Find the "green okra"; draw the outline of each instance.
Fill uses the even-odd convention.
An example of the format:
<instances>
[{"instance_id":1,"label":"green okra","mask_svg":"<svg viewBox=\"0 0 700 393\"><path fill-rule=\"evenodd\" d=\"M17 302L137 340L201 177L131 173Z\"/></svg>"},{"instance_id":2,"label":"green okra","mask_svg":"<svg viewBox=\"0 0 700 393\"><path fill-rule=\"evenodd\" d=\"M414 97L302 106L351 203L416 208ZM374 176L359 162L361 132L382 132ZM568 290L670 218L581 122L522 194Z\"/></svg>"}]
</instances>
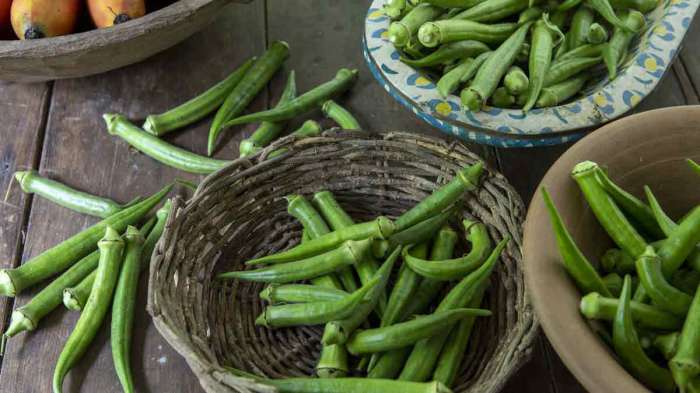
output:
<instances>
[{"instance_id":1,"label":"green okra","mask_svg":"<svg viewBox=\"0 0 700 393\"><path fill-rule=\"evenodd\" d=\"M143 125L145 131L157 136L163 135L193 123L205 117L218 108L223 103L230 93L241 80L251 67L257 58L253 57L245 62L235 70L226 78L199 95L184 103L163 113L151 115L148 115Z\"/></svg>"},{"instance_id":2,"label":"green okra","mask_svg":"<svg viewBox=\"0 0 700 393\"><path fill-rule=\"evenodd\" d=\"M675 389L675 385L670 372L654 363L646 354L640 344L633 320L631 309L631 280L630 276L626 276L624 280L623 289L619 301L619 306L613 324L613 342L615 351L624 367L634 376L648 386L659 392L666 393L672 393Z\"/></svg>"},{"instance_id":3,"label":"green okra","mask_svg":"<svg viewBox=\"0 0 700 393\"><path fill-rule=\"evenodd\" d=\"M255 324L273 328L306 325L312 325L325 324L331 321L347 318L356 313L367 299L369 293L383 280L381 276L378 276L349 295L339 300L279 305L268 306L256 320Z\"/></svg>"},{"instance_id":4,"label":"green okra","mask_svg":"<svg viewBox=\"0 0 700 393\"><path fill-rule=\"evenodd\" d=\"M356 355L389 351L411 345L422 339L441 333L457 321L470 316L491 316L490 310L459 308L452 310L437 312L431 315L416 317L415 319L389 326L358 331L347 341L347 348L350 353Z\"/></svg>"},{"instance_id":5,"label":"green okra","mask_svg":"<svg viewBox=\"0 0 700 393\"><path fill-rule=\"evenodd\" d=\"M683 319L654 305L649 305L631 300L630 304L632 317L636 325L644 328L669 331L679 329L683 323ZM613 321L618 308L619 302L618 298L607 297L603 296L596 292L591 292L581 298L580 307L580 311L586 318L596 320Z\"/></svg>"},{"instance_id":6,"label":"green okra","mask_svg":"<svg viewBox=\"0 0 700 393\"><path fill-rule=\"evenodd\" d=\"M136 223L145 215L172 189L172 185L168 185L157 193L132 206L121 211L107 218L34 257L27 261L17 268L0 270L0 294L13 297L24 289L34 285L56 274L63 272L72 266L82 258L94 251L98 240L102 237L106 228L110 227L117 231L124 231L128 225Z\"/></svg>"},{"instance_id":7,"label":"green okra","mask_svg":"<svg viewBox=\"0 0 700 393\"><path fill-rule=\"evenodd\" d=\"M543 199L551 220L559 251L562 257L562 261L565 269L574 281L579 289L584 293L597 292L609 297L612 295L605 285L597 271L580 250L567 230L549 194L545 188L542 188Z\"/></svg>"},{"instance_id":8,"label":"green okra","mask_svg":"<svg viewBox=\"0 0 700 393\"><path fill-rule=\"evenodd\" d=\"M450 19L430 22L423 24L418 31L418 39L423 46L431 48L452 43L460 42L466 40L472 40L489 44L497 44L507 40L509 36L515 32L519 25L515 23L508 23L488 24L467 20L461 20ZM470 56L465 55L460 57L465 58Z\"/></svg>"},{"instance_id":9,"label":"green okra","mask_svg":"<svg viewBox=\"0 0 700 393\"><path fill-rule=\"evenodd\" d=\"M463 220L464 229L469 233L468 238L472 244L470 252L463 257L438 261L430 261L411 255L410 248L404 249L404 262L416 273L426 278L437 280L449 280L460 279L470 272L475 270L481 265L491 252L491 242L486 228L484 224L470 221L471 220Z\"/></svg>"},{"instance_id":10,"label":"green okra","mask_svg":"<svg viewBox=\"0 0 700 393\"><path fill-rule=\"evenodd\" d=\"M219 108L212 122L209 133L207 145L207 151L209 156L213 155L215 144L219 135L227 128L231 126L226 123L240 114L263 88L282 65L288 56L289 52L289 45L283 41L274 41L265 53L257 59L249 71L245 73L242 79L233 89L228 95Z\"/></svg>"},{"instance_id":11,"label":"green okra","mask_svg":"<svg viewBox=\"0 0 700 393\"><path fill-rule=\"evenodd\" d=\"M274 140L284 130L285 122L262 122L251 136L241 141L239 147L240 156L242 157L250 155L260 150ZM291 70L283 91L278 102L277 107L287 103L296 97L296 83L295 72Z\"/></svg>"},{"instance_id":12,"label":"green okra","mask_svg":"<svg viewBox=\"0 0 700 393\"><path fill-rule=\"evenodd\" d=\"M348 240L339 247L328 252L303 259L279 264L254 270L226 272L217 275L217 279L228 279L235 278L244 280L273 283L287 283L320 277L354 264L370 251L371 240L362 240L358 241Z\"/></svg>"},{"instance_id":13,"label":"green okra","mask_svg":"<svg viewBox=\"0 0 700 393\"><path fill-rule=\"evenodd\" d=\"M21 188L23 192L38 195L59 205L78 212L102 218L106 218L122 210L125 207L110 199L101 197L73 189L57 181L43 177L35 170L15 172L14 176Z\"/></svg>"}]
</instances>

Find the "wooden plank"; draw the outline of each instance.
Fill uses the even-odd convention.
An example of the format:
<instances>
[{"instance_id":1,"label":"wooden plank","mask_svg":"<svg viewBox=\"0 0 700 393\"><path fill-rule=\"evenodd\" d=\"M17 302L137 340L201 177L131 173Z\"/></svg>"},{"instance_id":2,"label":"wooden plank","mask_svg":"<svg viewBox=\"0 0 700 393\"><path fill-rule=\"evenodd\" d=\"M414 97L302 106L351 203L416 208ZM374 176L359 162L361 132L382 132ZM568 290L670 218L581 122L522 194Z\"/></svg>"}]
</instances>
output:
<instances>
[{"instance_id":1,"label":"wooden plank","mask_svg":"<svg viewBox=\"0 0 700 393\"><path fill-rule=\"evenodd\" d=\"M225 11L226 15L204 31L176 47L146 62L99 76L83 79L56 82L41 166L42 171L76 187L125 202L138 195L152 193L177 176L193 180L197 178L166 167L128 148L126 144L106 132L100 115L105 112L121 112L136 120L151 112L162 111L203 90L224 77L246 58L262 52L264 45L264 3L255 2L248 5L235 5ZM0 381L0 392L15 393L49 391L54 365L66 338L74 326L77 314L67 312L61 308L45 318L39 331L14 338L9 343ZM146 281L144 275L138 302L134 332L133 361L138 391L189 392L200 391L199 385L183 359L157 333L145 311ZM31 213L24 260L32 256L96 221L38 199ZM122 392L113 369L107 329L102 329L88 353L66 380L65 392ZM205 151L208 125L203 122L192 130L178 133L169 139L179 145L201 153ZM219 156L233 157L235 146L231 143L220 151ZM17 299L20 305L27 301L33 291ZM256 105L262 107L265 101L264 96Z\"/></svg>"},{"instance_id":2,"label":"wooden plank","mask_svg":"<svg viewBox=\"0 0 700 393\"><path fill-rule=\"evenodd\" d=\"M542 337L542 345L541 347L545 354L550 372L550 377L554 382L554 391L558 393L586 393L585 389L577 380L563 363L553 348L544 335Z\"/></svg>"},{"instance_id":3,"label":"wooden plank","mask_svg":"<svg viewBox=\"0 0 700 393\"><path fill-rule=\"evenodd\" d=\"M362 38L365 16L370 2L336 1L316 1L311 5L305 0L268 1L268 36L270 41L280 39L289 42L291 56L286 65L287 70L295 69L300 91L306 91L316 85L332 78L337 70L343 67L356 68L360 71L358 80L351 92L337 100L356 115L363 127L372 131L392 131L399 130L417 132L447 138L445 135L421 120L387 94L375 80L367 68L362 53ZM494 149L473 143L468 146L491 164L495 164ZM274 91L278 91L287 73L279 75L274 82ZM313 118L318 119L321 113L310 114ZM334 125L329 122L324 122L329 126Z\"/></svg>"},{"instance_id":4,"label":"wooden plank","mask_svg":"<svg viewBox=\"0 0 700 393\"><path fill-rule=\"evenodd\" d=\"M698 92L696 91L685 66L681 58L674 62L673 67L673 71L678 79L685 100L688 105L697 105L700 101L698 96Z\"/></svg>"},{"instance_id":5,"label":"wooden plank","mask_svg":"<svg viewBox=\"0 0 700 393\"><path fill-rule=\"evenodd\" d=\"M3 122L0 132L0 185L0 233L0 268L9 268L19 265L24 245L24 236L32 198L24 194L13 179L14 171L36 168L43 138L45 123L51 89L51 84L44 83L29 85L10 83L0 83L0 118ZM6 321L13 303L13 299L2 297L0 301L0 328L4 331Z\"/></svg>"},{"instance_id":6,"label":"wooden plank","mask_svg":"<svg viewBox=\"0 0 700 393\"><path fill-rule=\"evenodd\" d=\"M685 68L688 73L696 94L700 96L700 40L697 38L700 37L700 13L697 13L684 40L683 41L683 47L680 53L680 58Z\"/></svg>"},{"instance_id":7,"label":"wooden plank","mask_svg":"<svg viewBox=\"0 0 700 393\"><path fill-rule=\"evenodd\" d=\"M557 393L553 384L551 376L549 360L546 355L544 347L546 340L542 334L535 341L533 352L532 359L519 370L510 380L501 393L539 392ZM576 393L575 390L570 393Z\"/></svg>"}]
</instances>

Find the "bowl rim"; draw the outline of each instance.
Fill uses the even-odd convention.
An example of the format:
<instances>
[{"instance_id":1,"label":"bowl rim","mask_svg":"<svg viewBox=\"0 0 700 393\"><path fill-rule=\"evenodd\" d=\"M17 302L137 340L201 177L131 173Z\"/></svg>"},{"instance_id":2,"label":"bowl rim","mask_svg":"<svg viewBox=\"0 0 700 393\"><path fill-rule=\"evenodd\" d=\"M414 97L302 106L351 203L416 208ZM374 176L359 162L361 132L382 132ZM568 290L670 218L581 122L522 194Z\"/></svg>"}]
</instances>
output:
<instances>
[{"instance_id":1,"label":"bowl rim","mask_svg":"<svg viewBox=\"0 0 700 393\"><path fill-rule=\"evenodd\" d=\"M523 268L528 293L543 330L552 346L568 369L587 390L593 392L608 392L613 385L621 391L650 392L647 388L628 373L614 358L613 354L600 344L607 356L603 356L605 364L591 365L587 358L599 351L592 347L587 356L581 356L580 351L574 351L559 331L560 325L547 318L548 313L544 311L547 305L542 295L535 295L538 291L534 277L538 275L540 266L530 261L532 255L527 251L532 247L537 247L533 243L542 241L541 234L536 232L533 222L535 216L547 214L543 207L541 186L551 183L560 163L571 161L571 158L579 156L579 152L585 145L599 145L609 139L610 135L630 133L628 123L634 124L647 119L653 119L661 116L672 117L679 113L685 118L690 115L700 116L700 105L685 105L651 110L620 119L602 127L583 138L562 154L548 170L539 184L529 204L527 213L523 226ZM608 375L614 373L619 376L626 375L624 382L619 379L604 378L600 375L591 375L591 367L598 369L614 369ZM586 326L588 334L582 339L589 341L591 337L599 344L600 340L590 328ZM572 281L568 280L566 286L574 287ZM529 238L540 237L535 242ZM599 355L596 360L601 360Z\"/></svg>"},{"instance_id":2,"label":"bowl rim","mask_svg":"<svg viewBox=\"0 0 700 393\"><path fill-rule=\"evenodd\" d=\"M25 58L38 58L55 57L70 54L88 48L102 48L125 42L171 25L207 6L224 5L235 0L178 0L162 8L138 18L116 25L105 28L99 28L60 36L43 38L36 40L0 40L0 58L20 57Z\"/></svg>"},{"instance_id":3,"label":"bowl rim","mask_svg":"<svg viewBox=\"0 0 700 393\"><path fill-rule=\"evenodd\" d=\"M563 143L578 139L586 133L588 128L605 123L622 115L639 104L657 85L674 60L679 47L700 4L689 0L665 0L654 12L660 12L659 20L646 31L647 45L628 60L628 66L619 73L617 78L576 101L555 107L532 110L525 115L518 109L504 109L488 107L476 113L461 110L459 97L452 95L444 99L437 93L434 83L427 80L425 85L417 86L416 81L422 74L398 60L398 54L389 41L383 37L390 22L381 12L381 5L387 0L373 0L366 15L363 42L366 60L373 74L389 94L424 120L444 132L464 139L502 147L527 147ZM415 86L409 86L412 79Z\"/></svg>"}]
</instances>

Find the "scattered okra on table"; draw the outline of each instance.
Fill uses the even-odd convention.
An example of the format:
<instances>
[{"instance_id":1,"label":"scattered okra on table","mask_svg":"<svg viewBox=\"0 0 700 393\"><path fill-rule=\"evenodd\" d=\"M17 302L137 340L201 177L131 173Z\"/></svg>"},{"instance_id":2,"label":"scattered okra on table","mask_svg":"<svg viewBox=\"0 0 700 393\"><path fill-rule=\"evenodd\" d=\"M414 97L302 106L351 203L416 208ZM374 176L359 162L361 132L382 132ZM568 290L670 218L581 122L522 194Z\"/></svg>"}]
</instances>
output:
<instances>
[{"instance_id":1,"label":"scattered okra on table","mask_svg":"<svg viewBox=\"0 0 700 393\"><path fill-rule=\"evenodd\" d=\"M306 235L300 245L286 251L246 262L254 269L221 273L218 278L270 282L259 296L270 303L255 324L270 328L324 323L323 344L316 371L318 378L262 380L285 391L351 392L362 386L363 391L397 390L420 393L450 392L477 318L491 316L491 311L479 308L491 275L509 239L502 240L494 249L484 225L467 219L462 224L473 249L465 255L453 259L459 235L450 225L465 193L478 189L484 166L478 162L455 173L452 180L395 220L381 216L366 222L354 222L329 191L319 190L311 202L301 195L288 195L288 213L300 221ZM126 205L74 189L29 170L14 175L23 191L41 196L69 209L104 219L16 268L0 270L0 295L13 296L50 278L57 277L27 303L15 310L3 338L2 352L8 339L22 332L38 329L41 319L62 303L81 314L57 361L53 379L53 393L61 393L65 378L90 346L111 305L111 346L116 374L125 392L134 392L130 349L137 285L163 232L172 205L168 199L152 218L147 216L167 195L176 183L190 185L178 179L148 198L137 198ZM207 174L225 167L231 162L199 155L163 141L161 136L185 127L216 111L209 137L210 156L221 133L238 124L260 122L258 129L240 144L241 157L256 154L281 135L288 121L316 110L347 131L362 128L356 117L333 99L353 86L358 71L341 68L332 79L298 95L294 71L290 72L278 104L270 110L248 114L241 113L280 68L289 53L288 44L276 41L262 56L248 60L217 85L177 107L157 115L148 115L142 129L120 114L104 114L109 133L121 137L134 148L168 166L190 173ZM298 140L320 134L321 125L309 118L293 134ZM361 355L367 379L348 378L350 355ZM452 47L450 56L466 53L487 53L485 44L457 44ZM286 153L286 148L268 152L270 158ZM513 86L522 81L523 75L513 73ZM395 284L389 285L396 269L399 277ZM252 377L240 371L231 370L235 375ZM449 332L454 342L445 340Z\"/></svg>"},{"instance_id":2,"label":"scattered okra on table","mask_svg":"<svg viewBox=\"0 0 700 393\"><path fill-rule=\"evenodd\" d=\"M141 272L147 268L156 245L163 232L171 204L168 199L151 219L144 219L166 196L176 183L191 187L189 182L178 180L148 198L139 197L125 205L72 188L55 180L43 177L33 170L15 172L14 178L24 192L35 194L74 211L104 219L16 268L0 270L0 295L15 296L24 290L56 276L48 285L28 302L13 311L10 323L2 338L0 352L4 353L7 340L24 331L37 330L41 320L63 302L68 309L80 311L80 317L57 362L53 382L54 393L61 393L64 378L90 345L111 306L111 346L116 373L125 392L134 392L130 353L133 319L138 281ZM103 115L109 133L120 137L136 149L167 166L195 174L208 174L223 168L232 162L199 155L166 142L162 136L186 127L216 112L209 137L209 156L213 153L219 135L233 125L254 119L261 122L259 128L240 144L241 157L257 153L280 136L285 129L286 122L317 110L340 126L349 130L362 128L350 111L332 100L353 85L357 75L357 70L341 69L333 79L298 96L294 71L290 72L284 91L274 110L239 116L262 90L288 57L289 47L285 42L277 41L261 56L247 60L223 80L194 98L161 114L148 115L142 129L120 114ZM312 280L314 290L302 287L292 290L281 288L269 292L278 302L324 295L318 289L326 289L325 296L332 296L334 289L337 299L325 309L316 309L316 318L320 320L349 318L348 310L367 309L364 298L370 295L385 302L385 295L375 288L387 284L383 276L374 276L380 268L374 260L359 267L362 288L349 285L351 270L340 275L350 295L331 279ZM271 309L260 321L271 326L284 326L297 323L293 317L303 305L280 305ZM307 119L292 134L299 140L319 135L323 129L315 120ZM344 249L349 259L340 259L338 263L354 264L357 250L349 246ZM316 266L313 257L307 271L331 272L333 266ZM323 213L338 216L334 223L350 219L330 206ZM283 148L268 153L267 158L283 155L287 150ZM320 196L318 203L333 202L332 195ZM364 240L366 251L369 251L369 240ZM140 231L133 226L142 223Z\"/></svg>"}]
</instances>

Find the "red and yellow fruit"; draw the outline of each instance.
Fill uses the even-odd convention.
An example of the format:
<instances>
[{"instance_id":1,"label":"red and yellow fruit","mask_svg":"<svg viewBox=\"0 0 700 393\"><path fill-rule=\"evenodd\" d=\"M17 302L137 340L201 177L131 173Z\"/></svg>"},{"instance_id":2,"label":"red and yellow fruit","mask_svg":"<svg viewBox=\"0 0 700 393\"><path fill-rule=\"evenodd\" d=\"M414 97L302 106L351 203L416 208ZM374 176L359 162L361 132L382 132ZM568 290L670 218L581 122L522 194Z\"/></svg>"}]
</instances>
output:
<instances>
[{"instance_id":1,"label":"red and yellow fruit","mask_svg":"<svg viewBox=\"0 0 700 393\"><path fill-rule=\"evenodd\" d=\"M140 17L145 14L145 4L144 0L88 0L88 6L92 20L98 28L108 27Z\"/></svg>"},{"instance_id":2,"label":"red and yellow fruit","mask_svg":"<svg viewBox=\"0 0 700 393\"><path fill-rule=\"evenodd\" d=\"M11 8L11 23L16 35L21 39L32 39L57 36L68 34L74 31L80 10L80 0L13 0Z\"/></svg>"}]
</instances>

